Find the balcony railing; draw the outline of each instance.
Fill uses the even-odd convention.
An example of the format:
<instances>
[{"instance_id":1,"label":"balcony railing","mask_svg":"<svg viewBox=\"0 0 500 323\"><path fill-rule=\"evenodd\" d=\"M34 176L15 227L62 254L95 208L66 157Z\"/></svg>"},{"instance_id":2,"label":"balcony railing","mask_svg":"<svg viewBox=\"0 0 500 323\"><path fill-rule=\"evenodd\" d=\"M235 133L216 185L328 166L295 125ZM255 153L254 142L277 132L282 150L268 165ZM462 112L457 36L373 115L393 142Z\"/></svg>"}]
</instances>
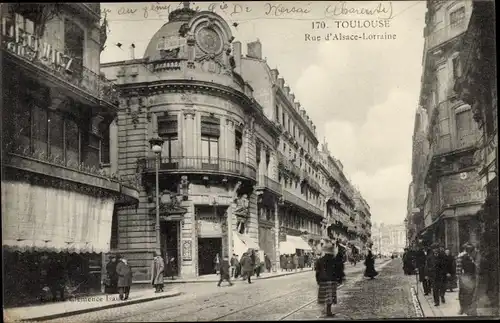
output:
<instances>
[{"instance_id":1,"label":"balcony railing","mask_svg":"<svg viewBox=\"0 0 500 323\"><path fill-rule=\"evenodd\" d=\"M323 211L319 208L300 198L285 190L283 190L283 196L285 200L290 202L306 210L308 210L318 215L323 216Z\"/></svg>"},{"instance_id":2,"label":"balcony railing","mask_svg":"<svg viewBox=\"0 0 500 323\"><path fill-rule=\"evenodd\" d=\"M84 92L103 101L114 104L118 101L119 97L118 92L114 83L108 80L102 75L97 74L86 67L76 63L76 58L69 66L69 57L65 61L61 61L56 63L45 60L41 58L39 52L28 46L22 46L22 44L17 44L14 39L6 39L2 46L4 50L19 58L28 64L31 64L43 71L47 72L64 82L69 83ZM47 54L59 57L61 53L58 53L55 49L51 49L51 53Z\"/></svg>"},{"instance_id":3,"label":"balcony railing","mask_svg":"<svg viewBox=\"0 0 500 323\"><path fill-rule=\"evenodd\" d=\"M242 162L236 160L219 158L199 157L163 157L160 161L159 169L161 170L185 172L201 172L230 174L250 178L254 180L256 179L256 172L255 168ZM146 158L146 169L150 171L155 169L156 158Z\"/></svg>"},{"instance_id":4,"label":"balcony railing","mask_svg":"<svg viewBox=\"0 0 500 323\"><path fill-rule=\"evenodd\" d=\"M258 178L258 181L257 186L260 187L264 187L269 189L276 193L281 194L282 190L281 184L278 182L264 175L260 175Z\"/></svg>"}]
</instances>

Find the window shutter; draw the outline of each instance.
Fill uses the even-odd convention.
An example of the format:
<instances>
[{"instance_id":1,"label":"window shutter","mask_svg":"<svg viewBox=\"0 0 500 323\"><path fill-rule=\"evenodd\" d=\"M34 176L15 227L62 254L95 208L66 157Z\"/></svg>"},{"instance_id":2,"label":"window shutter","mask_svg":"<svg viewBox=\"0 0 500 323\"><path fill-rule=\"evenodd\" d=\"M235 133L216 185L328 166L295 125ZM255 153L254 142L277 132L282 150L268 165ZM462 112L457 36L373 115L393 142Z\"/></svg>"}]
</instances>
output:
<instances>
[{"instance_id":1,"label":"window shutter","mask_svg":"<svg viewBox=\"0 0 500 323\"><path fill-rule=\"evenodd\" d=\"M178 129L178 124L177 117L175 116L171 116L167 117L158 117L158 135L161 136L173 136L177 135Z\"/></svg>"},{"instance_id":2,"label":"window shutter","mask_svg":"<svg viewBox=\"0 0 500 323\"><path fill-rule=\"evenodd\" d=\"M202 136L220 137L220 123L219 119L211 117L207 117L203 116L201 118L201 132Z\"/></svg>"}]
</instances>

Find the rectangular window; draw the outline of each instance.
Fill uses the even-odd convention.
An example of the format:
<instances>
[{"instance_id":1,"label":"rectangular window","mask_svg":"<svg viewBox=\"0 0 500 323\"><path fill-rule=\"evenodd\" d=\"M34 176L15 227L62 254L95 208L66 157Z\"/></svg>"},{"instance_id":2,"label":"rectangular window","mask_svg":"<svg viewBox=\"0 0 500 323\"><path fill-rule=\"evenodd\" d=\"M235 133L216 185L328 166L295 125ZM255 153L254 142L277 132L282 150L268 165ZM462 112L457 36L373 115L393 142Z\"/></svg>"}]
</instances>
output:
<instances>
[{"instance_id":1,"label":"rectangular window","mask_svg":"<svg viewBox=\"0 0 500 323\"><path fill-rule=\"evenodd\" d=\"M286 124L285 119L285 114L283 111L282 116L282 124L284 128Z\"/></svg>"},{"instance_id":2,"label":"rectangular window","mask_svg":"<svg viewBox=\"0 0 500 323\"><path fill-rule=\"evenodd\" d=\"M274 118L279 124L279 107L277 104L275 107L275 118Z\"/></svg>"},{"instance_id":3,"label":"rectangular window","mask_svg":"<svg viewBox=\"0 0 500 323\"><path fill-rule=\"evenodd\" d=\"M453 27L460 25L463 21L464 23L465 15L465 7L460 7L460 8L450 13L450 25Z\"/></svg>"},{"instance_id":4,"label":"rectangular window","mask_svg":"<svg viewBox=\"0 0 500 323\"><path fill-rule=\"evenodd\" d=\"M85 34L83 29L77 24L73 20L65 19L64 22L64 35L65 47L64 51L66 55L68 55L73 58L73 62L71 68L71 70L75 76L83 76L83 62L85 43Z\"/></svg>"},{"instance_id":5,"label":"rectangular window","mask_svg":"<svg viewBox=\"0 0 500 323\"><path fill-rule=\"evenodd\" d=\"M49 128L50 150L50 155L60 158L62 160L64 160L64 120L62 115L58 113L50 111L48 121L50 126Z\"/></svg>"},{"instance_id":6,"label":"rectangular window","mask_svg":"<svg viewBox=\"0 0 500 323\"><path fill-rule=\"evenodd\" d=\"M217 137L217 139L220 135L220 120L214 117L210 117L202 116L201 119L201 135L204 136Z\"/></svg>"},{"instance_id":7,"label":"rectangular window","mask_svg":"<svg viewBox=\"0 0 500 323\"><path fill-rule=\"evenodd\" d=\"M459 147L464 147L469 145L473 143L474 127L473 122L472 113L470 109L460 112L456 114L457 139Z\"/></svg>"},{"instance_id":8,"label":"rectangular window","mask_svg":"<svg viewBox=\"0 0 500 323\"><path fill-rule=\"evenodd\" d=\"M453 76L455 80L461 76L460 65L459 57L456 57L452 59Z\"/></svg>"},{"instance_id":9,"label":"rectangular window","mask_svg":"<svg viewBox=\"0 0 500 323\"><path fill-rule=\"evenodd\" d=\"M235 160L239 161L241 158L242 137L242 130L240 129L236 129L235 132Z\"/></svg>"},{"instance_id":10,"label":"rectangular window","mask_svg":"<svg viewBox=\"0 0 500 323\"><path fill-rule=\"evenodd\" d=\"M162 163L171 163L176 162L175 157L178 157L179 147L179 141L177 136L172 135L170 136L164 136L163 138L164 142L163 143L161 155L162 159Z\"/></svg>"},{"instance_id":11,"label":"rectangular window","mask_svg":"<svg viewBox=\"0 0 500 323\"><path fill-rule=\"evenodd\" d=\"M65 135L66 157L66 164L69 166L78 166L80 163L80 137L78 124L74 120L70 119L66 119L65 126Z\"/></svg>"},{"instance_id":12,"label":"rectangular window","mask_svg":"<svg viewBox=\"0 0 500 323\"><path fill-rule=\"evenodd\" d=\"M110 134L109 127L106 127L102 133L100 162L103 164L109 164L110 162Z\"/></svg>"},{"instance_id":13,"label":"rectangular window","mask_svg":"<svg viewBox=\"0 0 500 323\"><path fill-rule=\"evenodd\" d=\"M218 142L218 138L214 137L204 136L203 135L201 139L202 141L202 151L203 163L206 164L213 164L217 165L219 161L218 162L219 155Z\"/></svg>"},{"instance_id":14,"label":"rectangular window","mask_svg":"<svg viewBox=\"0 0 500 323\"><path fill-rule=\"evenodd\" d=\"M18 108L14 107L14 120L15 132L13 137L22 148L31 147L31 135L32 131L31 124L31 118L33 113L31 109L31 105L28 101L21 98L18 103L17 107Z\"/></svg>"},{"instance_id":15,"label":"rectangular window","mask_svg":"<svg viewBox=\"0 0 500 323\"><path fill-rule=\"evenodd\" d=\"M33 115L32 122L33 146L33 151L36 153L43 153L47 156L48 150L48 135L47 114L47 110L36 105L32 105L32 111Z\"/></svg>"},{"instance_id":16,"label":"rectangular window","mask_svg":"<svg viewBox=\"0 0 500 323\"><path fill-rule=\"evenodd\" d=\"M100 137L93 133L89 132L88 133L88 142L86 147L84 147L85 155L84 159L84 163L89 166L93 166L98 167L100 166L100 151L101 141Z\"/></svg>"}]
</instances>

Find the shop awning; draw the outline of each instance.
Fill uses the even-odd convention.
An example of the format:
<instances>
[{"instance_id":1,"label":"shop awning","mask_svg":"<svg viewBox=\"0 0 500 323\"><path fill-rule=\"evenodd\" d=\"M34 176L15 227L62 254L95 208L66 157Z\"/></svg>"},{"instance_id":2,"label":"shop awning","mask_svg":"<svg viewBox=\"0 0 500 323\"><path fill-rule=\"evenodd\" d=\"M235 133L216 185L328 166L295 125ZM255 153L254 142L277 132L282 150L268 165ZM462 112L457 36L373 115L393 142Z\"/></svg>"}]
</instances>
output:
<instances>
[{"instance_id":1,"label":"shop awning","mask_svg":"<svg viewBox=\"0 0 500 323\"><path fill-rule=\"evenodd\" d=\"M250 249L258 250L260 249L258 245L251 238L244 234L241 234L236 231L233 231L233 253L234 253L241 257L242 255Z\"/></svg>"},{"instance_id":2,"label":"shop awning","mask_svg":"<svg viewBox=\"0 0 500 323\"><path fill-rule=\"evenodd\" d=\"M294 244L290 241L289 241L287 236L287 241L283 241L279 243L279 252L281 255L288 254L292 254L296 253L296 249Z\"/></svg>"},{"instance_id":3,"label":"shop awning","mask_svg":"<svg viewBox=\"0 0 500 323\"><path fill-rule=\"evenodd\" d=\"M295 247L295 249L303 250L307 251L311 251L312 249L311 247L302 237L287 235L287 241L290 241Z\"/></svg>"},{"instance_id":4,"label":"shop awning","mask_svg":"<svg viewBox=\"0 0 500 323\"><path fill-rule=\"evenodd\" d=\"M110 248L111 226L114 204L113 198L95 197L85 194L48 187L44 187L21 182L2 182L2 222L3 248L24 251L73 252L78 253L92 252L96 253L109 252Z\"/></svg>"}]
</instances>

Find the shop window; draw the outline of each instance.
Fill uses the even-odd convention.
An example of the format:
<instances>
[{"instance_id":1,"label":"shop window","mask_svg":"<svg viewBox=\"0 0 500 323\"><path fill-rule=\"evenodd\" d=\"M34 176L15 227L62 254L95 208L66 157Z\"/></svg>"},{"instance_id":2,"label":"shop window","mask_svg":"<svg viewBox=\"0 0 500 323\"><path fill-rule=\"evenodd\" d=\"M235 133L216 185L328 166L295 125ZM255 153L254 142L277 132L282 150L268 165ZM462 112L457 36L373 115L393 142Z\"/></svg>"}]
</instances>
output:
<instances>
[{"instance_id":1,"label":"shop window","mask_svg":"<svg viewBox=\"0 0 500 323\"><path fill-rule=\"evenodd\" d=\"M50 112L48 121L49 127L50 154L55 157L62 159L64 159L64 120L62 115L58 113L54 112Z\"/></svg>"},{"instance_id":2,"label":"shop window","mask_svg":"<svg viewBox=\"0 0 500 323\"><path fill-rule=\"evenodd\" d=\"M33 141L33 151L36 153L44 153L46 156L48 152L47 150L48 146L48 139L47 110L36 105L32 106L33 119L32 117Z\"/></svg>"},{"instance_id":3,"label":"shop window","mask_svg":"<svg viewBox=\"0 0 500 323\"><path fill-rule=\"evenodd\" d=\"M20 99L16 109L14 106L14 118L14 132L14 140L19 139L18 143L21 147L25 148L31 146L31 137L32 129L31 127L32 111L30 108L30 103L26 100ZM19 136L16 135L19 134Z\"/></svg>"},{"instance_id":4,"label":"shop window","mask_svg":"<svg viewBox=\"0 0 500 323\"><path fill-rule=\"evenodd\" d=\"M64 31L65 53L74 59L71 68L72 74L78 77L83 77L83 62L85 43L85 37L84 30L77 24L73 20L69 19L64 19Z\"/></svg>"}]
</instances>

